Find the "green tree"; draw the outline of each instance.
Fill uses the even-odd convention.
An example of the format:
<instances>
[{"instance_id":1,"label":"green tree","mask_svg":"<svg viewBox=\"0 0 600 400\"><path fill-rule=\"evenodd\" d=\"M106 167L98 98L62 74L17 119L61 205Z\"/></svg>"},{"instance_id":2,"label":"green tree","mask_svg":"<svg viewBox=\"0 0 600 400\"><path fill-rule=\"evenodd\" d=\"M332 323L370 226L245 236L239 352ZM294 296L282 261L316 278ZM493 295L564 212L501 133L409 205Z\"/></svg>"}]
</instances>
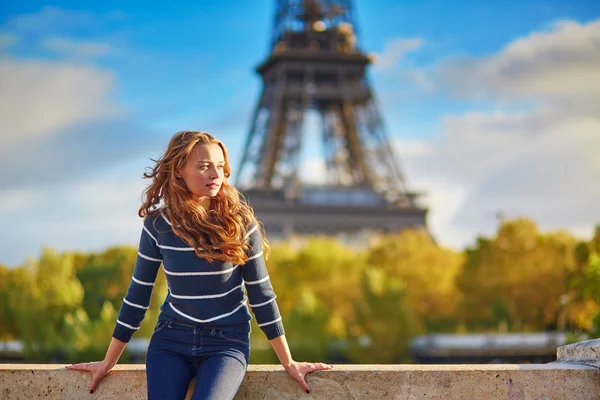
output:
<instances>
[{"instance_id":1,"label":"green tree","mask_svg":"<svg viewBox=\"0 0 600 400\"><path fill-rule=\"evenodd\" d=\"M117 315L116 311L110 302L106 300L98 317L90 319L83 307L79 307L75 311L68 313L64 316L65 328L65 336L69 338L68 346L65 346L65 362L79 362L82 360L98 360L104 358L108 345L111 339L112 333ZM120 362L125 362L127 358L126 352Z\"/></svg>"},{"instance_id":2,"label":"green tree","mask_svg":"<svg viewBox=\"0 0 600 400\"><path fill-rule=\"evenodd\" d=\"M19 289L15 283L15 277L18 273L16 268L12 269L0 264L0 302L3 306L0 309L0 341L15 340L18 338L19 333L15 321L15 316L13 310L10 306L10 294L14 291Z\"/></svg>"},{"instance_id":3,"label":"green tree","mask_svg":"<svg viewBox=\"0 0 600 400\"><path fill-rule=\"evenodd\" d=\"M111 324L109 339L116 320L116 316L129 287L137 258L137 248L129 246L113 246L99 253L81 254L77 255L77 276L84 288L83 306L90 322L98 319L107 318L107 301L110 305L110 309L117 310ZM157 319L160 307L166 296L167 292L165 274L159 271L152 295L150 305L140 330L135 333L135 338L150 337Z\"/></svg>"},{"instance_id":4,"label":"green tree","mask_svg":"<svg viewBox=\"0 0 600 400\"><path fill-rule=\"evenodd\" d=\"M505 329L516 331L531 331L555 329L561 310L561 297L565 292L565 283L569 273L575 269L574 256L575 242L571 236L563 232L544 234L539 233L536 224L527 218L503 222L494 238L479 238L476 247L466 250L467 258L461 274L457 280L464 297L462 311L468 326L476 330Z\"/></svg>"},{"instance_id":5,"label":"green tree","mask_svg":"<svg viewBox=\"0 0 600 400\"><path fill-rule=\"evenodd\" d=\"M278 304L283 317L290 346L296 357L307 359L328 359L332 350L330 343L341 340L348 336L348 331L358 327L354 311L354 303L361 297L360 280L364 264L364 255L345 246L333 238L321 237L313 237L306 240L300 249L294 250L289 243L281 243L273 247L271 257L268 261L268 267L274 289L278 296ZM262 333L259 329L252 339L254 348L266 349ZM268 355L255 355L252 362L260 362L273 359Z\"/></svg>"},{"instance_id":6,"label":"green tree","mask_svg":"<svg viewBox=\"0 0 600 400\"><path fill-rule=\"evenodd\" d=\"M411 230L407 229L398 234L383 237L369 252L367 263L385 272L390 279L395 279L403 286L407 304L421 327L428 331L451 331L456 323L457 306L461 295L455 284L456 279L463 263L463 254L441 247L434 242L428 233L423 230Z\"/></svg>"},{"instance_id":7,"label":"green tree","mask_svg":"<svg viewBox=\"0 0 600 400\"><path fill-rule=\"evenodd\" d=\"M126 246L118 246L109 248L99 253L86 254L85 256L79 255L79 264L77 270L77 277L83 286L85 291L84 300L83 305L90 318L94 319L99 316L105 302L109 301L115 309L120 307L122 300L126 293L133 271L137 255L137 251L134 247Z\"/></svg>"},{"instance_id":8,"label":"green tree","mask_svg":"<svg viewBox=\"0 0 600 400\"><path fill-rule=\"evenodd\" d=\"M44 248L39 260L29 260L24 266L10 270L0 267L0 299L5 304L0 315L2 326L0 333L9 338L17 338L23 342L26 359L39 362L90 359L103 357L115 326L118 310L127 291L135 263L137 251L129 247L114 247L97 254L72 253L68 252L59 253L49 248ZM159 274L145 319L135 337L150 337L162 302L166 295L166 282L163 274Z\"/></svg>"},{"instance_id":9,"label":"green tree","mask_svg":"<svg viewBox=\"0 0 600 400\"><path fill-rule=\"evenodd\" d=\"M408 345L411 338L420 331L419 323L415 318L413 310L408 301L407 288L402 280L393 276L383 268L372 266L368 266L363 272L361 287L363 296L356 304L356 314L360 327L350 338L347 353L348 360L353 363L397 363L410 361L408 350Z\"/></svg>"},{"instance_id":10,"label":"green tree","mask_svg":"<svg viewBox=\"0 0 600 400\"><path fill-rule=\"evenodd\" d=\"M73 260L73 255L69 253L60 254L49 248L44 248L38 261L29 261L24 268L20 268L14 271L14 286L16 290L12 290L8 297L8 304L14 316L14 321L19 333L19 338L23 344L26 357L39 360L54 359L62 359L68 350L72 338L67 335L64 316L73 312L81 305L84 290L75 275Z\"/></svg>"},{"instance_id":11,"label":"green tree","mask_svg":"<svg viewBox=\"0 0 600 400\"><path fill-rule=\"evenodd\" d=\"M388 362L407 359L406 345L417 328L411 310L406 301L404 284L385 270L368 264L367 260L369 252L365 250L355 250L330 237L311 237L295 249L288 243L275 246L268 264L272 282L278 296L278 302L284 321L291 349L296 357L309 360L317 359L359 362ZM253 362L276 362L267 344L261 340L261 333L254 333L253 338Z\"/></svg>"},{"instance_id":12,"label":"green tree","mask_svg":"<svg viewBox=\"0 0 600 400\"><path fill-rule=\"evenodd\" d=\"M567 284L567 293L564 298L564 318L563 323L568 326L569 330L579 333L585 332L590 334L594 337L600 336L600 224L595 228L595 234L589 242L579 242L576 247L575 254L575 270L570 274Z\"/></svg>"}]
</instances>

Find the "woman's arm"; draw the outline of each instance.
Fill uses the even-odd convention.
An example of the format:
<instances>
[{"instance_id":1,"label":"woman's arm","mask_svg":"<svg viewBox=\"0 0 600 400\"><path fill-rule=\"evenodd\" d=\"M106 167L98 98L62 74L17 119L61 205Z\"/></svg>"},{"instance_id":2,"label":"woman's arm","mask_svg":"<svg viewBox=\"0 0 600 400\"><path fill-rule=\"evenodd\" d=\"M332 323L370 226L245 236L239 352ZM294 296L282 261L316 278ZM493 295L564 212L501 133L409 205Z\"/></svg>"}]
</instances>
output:
<instances>
[{"instance_id":1,"label":"woman's arm","mask_svg":"<svg viewBox=\"0 0 600 400\"><path fill-rule=\"evenodd\" d=\"M250 247L248 256L250 257L249 261L242 266L242 273L249 300L249 304L255 316L259 327L263 330L282 364L290 376L299 382L303 389L309 394L310 389L304 378L309 373L316 370L328 370L334 367L321 363L315 363L297 362L293 360L286 339L282 319L277 306L276 297L272 286L263 255L262 242L258 225L255 224L248 234Z\"/></svg>"},{"instance_id":2,"label":"woman's arm","mask_svg":"<svg viewBox=\"0 0 600 400\"><path fill-rule=\"evenodd\" d=\"M293 360L288 345L285 335L283 335L270 340L270 342L279 359L281 364L286 368L291 364Z\"/></svg>"},{"instance_id":3,"label":"woman's arm","mask_svg":"<svg viewBox=\"0 0 600 400\"><path fill-rule=\"evenodd\" d=\"M110 371L117 363L127 344L113 337L108 347L106 355L104 360L100 362L93 362L74 364L65 368L73 370L89 371L92 375L92 382L90 388L90 393L93 393L99 383Z\"/></svg>"},{"instance_id":4,"label":"woman's arm","mask_svg":"<svg viewBox=\"0 0 600 400\"><path fill-rule=\"evenodd\" d=\"M282 335L270 340L270 342L282 365L285 368L289 375L297 381L307 393L310 393L310 388L306 382L305 377L308 373L319 370L329 370L333 369L333 366L322 363L297 362L293 360L289 348L285 335Z\"/></svg>"},{"instance_id":5,"label":"woman's arm","mask_svg":"<svg viewBox=\"0 0 600 400\"><path fill-rule=\"evenodd\" d=\"M113 337L110 343L105 356L103 363L107 366L109 370L113 368L117 363L125 348L127 343Z\"/></svg>"}]
</instances>

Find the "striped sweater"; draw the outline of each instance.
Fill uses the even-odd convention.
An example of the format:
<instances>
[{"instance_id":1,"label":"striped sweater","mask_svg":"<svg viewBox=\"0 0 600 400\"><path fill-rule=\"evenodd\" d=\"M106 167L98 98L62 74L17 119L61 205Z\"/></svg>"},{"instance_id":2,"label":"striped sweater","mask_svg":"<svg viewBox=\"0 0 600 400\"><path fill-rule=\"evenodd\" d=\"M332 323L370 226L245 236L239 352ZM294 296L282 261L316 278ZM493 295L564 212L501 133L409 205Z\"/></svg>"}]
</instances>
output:
<instances>
[{"instance_id":1,"label":"striped sweater","mask_svg":"<svg viewBox=\"0 0 600 400\"><path fill-rule=\"evenodd\" d=\"M241 332L249 332L251 316L248 309L248 304L252 309L259 327L263 330L269 340L284 334L284 328L263 256L260 233L256 225L251 226L244 238L249 241L248 260L243 266L217 260L211 263L197 256L192 248L172 231L170 222L164 213L145 218L135 267L128 292L122 303L113 334L113 337L127 343L139 327L149 306L152 291L161 263L167 279L168 293L164 302L160 308L159 320L172 319L203 326L222 327Z\"/></svg>"}]
</instances>

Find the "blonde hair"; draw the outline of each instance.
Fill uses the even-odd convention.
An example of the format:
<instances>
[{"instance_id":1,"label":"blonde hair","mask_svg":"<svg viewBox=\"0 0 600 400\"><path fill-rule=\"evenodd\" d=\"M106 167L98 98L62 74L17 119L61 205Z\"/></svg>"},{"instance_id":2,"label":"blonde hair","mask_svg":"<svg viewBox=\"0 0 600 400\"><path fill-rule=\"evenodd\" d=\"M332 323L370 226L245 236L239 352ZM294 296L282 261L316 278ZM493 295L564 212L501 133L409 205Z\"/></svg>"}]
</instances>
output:
<instances>
[{"instance_id":1,"label":"blonde hair","mask_svg":"<svg viewBox=\"0 0 600 400\"><path fill-rule=\"evenodd\" d=\"M228 152L224 144L213 136L205 132L193 131L182 131L174 134L162 156L157 160L152 160L156 164L142 176L153 180L143 192L143 202L138 213L140 217L159 215L161 200L174 233L191 246L197 255L212 262L216 259L231 262L235 264L244 264L248 259L247 252L249 245L243 238L254 222L262 230L251 207L236 188L228 184L227 179L230 175ZM224 178L221 188L215 197L211 198L208 210L201 206L191 194L183 180L176 178L178 172L187 162L195 145L218 144L222 150L224 157ZM263 233L261 236L264 255L270 249Z\"/></svg>"}]
</instances>

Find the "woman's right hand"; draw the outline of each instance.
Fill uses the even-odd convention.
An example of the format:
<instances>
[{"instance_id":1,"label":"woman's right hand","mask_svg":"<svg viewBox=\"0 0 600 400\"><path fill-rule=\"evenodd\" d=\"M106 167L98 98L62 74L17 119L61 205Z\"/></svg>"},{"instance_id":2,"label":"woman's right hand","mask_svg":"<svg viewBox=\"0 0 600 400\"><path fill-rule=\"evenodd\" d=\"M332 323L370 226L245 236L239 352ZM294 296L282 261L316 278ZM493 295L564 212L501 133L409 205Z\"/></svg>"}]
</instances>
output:
<instances>
[{"instance_id":1,"label":"woman's right hand","mask_svg":"<svg viewBox=\"0 0 600 400\"><path fill-rule=\"evenodd\" d=\"M97 386L100 382L109 372L113 368L108 366L103 362L90 362L84 363L74 364L65 368L72 370L87 371L92 374L92 382L90 388L90 393L94 393Z\"/></svg>"}]
</instances>

